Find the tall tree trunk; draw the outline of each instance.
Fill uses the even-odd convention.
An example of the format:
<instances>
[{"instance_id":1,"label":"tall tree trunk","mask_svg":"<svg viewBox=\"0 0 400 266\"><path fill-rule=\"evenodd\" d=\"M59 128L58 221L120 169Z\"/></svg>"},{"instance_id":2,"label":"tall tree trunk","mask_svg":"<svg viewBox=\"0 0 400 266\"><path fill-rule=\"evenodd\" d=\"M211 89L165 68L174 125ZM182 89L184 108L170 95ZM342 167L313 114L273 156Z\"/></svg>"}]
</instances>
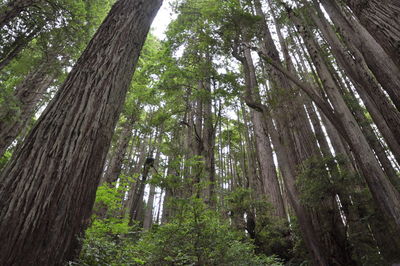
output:
<instances>
[{"instance_id":1,"label":"tall tree trunk","mask_svg":"<svg viewBox=\"0 0 400 266\"><path fill-rule=\"evenodd\" d=\"M33 116L39 102L43 97L44 94L51 84L55 75L49 71L50 64L44 63L37 69L28 74L28 75L21 84L16 87L14 94L14 98L17 102L19 109L16 114L6 114L6 116L10 116L13 118L9 121L3 117L0 118L0 158L9 146L14 141L27 125L29 121Z\"/></svg>"},{"instance_id":2,"label":"tall tree trunk","mask_svg":"<svg viewBox=\"0 0 400 266\"><path fill-rule=\"evenodd\" d=\"M146 149L147 141L143 140L140 144L139 149L139 154L137 155L137 159L135 162L135 166L126 174L131 178L138 174L140 178L140 175L142 166L143 166L146 159ZM125 202L124 206L125 212L125 216L130 217L130 212L131 214L133 208L135 197L135 192L137 191L137 187L140 183L140 179L138 178L135 182L131 182L127 197L127 199Z\"/></svg>"},{"instance_id":3,"label":"tall tree trunk","mask_svg":"<svg viewBox=\"0 0 400 266\"><path fill-rule=\"evenodd\" d=\"M264 130L263 125L263 116L261 112L251 110L251 116L254 129L257 156L260 166L261 183L266 190L268 198L274 209L274 214L278 217L286 219L282 196L281 194L278 180L273 162L272 149L270 145L269 137ZM245 49L244 53L245 61L244 70L245 68L245 74L246 86L248 86L256 98L260 98L259 94L257 90L258 86L253 62L250 51L249 49Z\"/></svg>"},{"instance_id":4,"label":"tall tree trunk","mask_svg":"<svg viewBox=\"0 0 400 266\"><path fill-rule=\"evenodd\" d=\"M0 265L60 265L77 255L79 246L76 238L82 231L90 216L107 151L109 147L115 125L118 119L129 84L151 23L161 4L162 0L120 0L114 5L109 14L68 76L66 80L37 123L1 174L0 205Z\"/></svg>"},{"instance_id":5,"label":"tall tree trunk","mask_svg":"<svg viewBox=\"0 0 400 266\"><path fill-rule=\"evenodd\" d=\"M141 178L142 179L138 180L136 185L134 194L132 196L132 205L130 211L129 209L130 214L129 219L129 224L132 225L134 220L140 220L140 218L144 218L141 216L143 215L142 210L143 206L144 194L146 183L147 182L150 169L154 166L154 159L149 157L145 160L143 167Z\"/></svg>"},{"instance_id":6,"label":"tall tree trunk","mask_svg":"<svg viewBox=\"0 0 400 266\"><path fill-rule=\"evenodd\" d=\"M153 208L156 190L156 185L154 184L150 184L149 196L145 210L144 217L143 228L147 230L150 229L153 223L153 212L154 208ZM159 164L160 156L160 150L158 149L155 159L154 166L155 170ZM159 137L161 140L161 133Z\"/></svg>"},{"instance_id":7,"label":"tall tree trunk","mask_svg":"<svg viewBox=\"0 0 400 266\"><path fill-rule=\"evenodd\" d=\"M215 188L215 155L214 151L215 145L215 135L216 131L214 127L213 120L214 122L212 111L212 102L211 85L209 80L204 80L201 82L201 86L205 91L205 95L203 102L203 110L204 122L202 135L203 153L205 163L204 167L205 173L209 183L205 190L205 199L206 203L212 207L216 207Z\"/></svg>"},{"instance_id":8,"label":"tall tree trunk","mask_svg":"<svg viewBox=\"0 0 400 266\"><path fill-rule=\"evenodd\" d=\"M359 20L360 22L384 49L389 56L390 56L400 69L400 3L396 0L345 0L345 1Z\"/></svg>"},{"instance_id":9,"label":"tall tree trunk","mask_svg":"<svg viewBox=\"0 0 400 266\"><path fill-rule=\"evenodd\" d=\"M116 144L116 147L111 158L110 162L102 179L102 182L105 182L109 184L116 182L121 172L123 164L129 143L132 136L132 128L135 121L135 117L130 117L123 125L121 130L120 135Z\"/></svg>"},{"instance_id":10,"label":"tall tree trunk","mask_svg":"<svg viewBox=\"0 0 400 266\"><path fill-rule=\"evenodd\" d=\"M357 91L370 113L372 118L388 144L396 159L399 163L400 157L400 140L396 136L400 135L400 112L394 107L390 101L382 91L379 85L371 74L364 61L360 53L353 49L349 48L353 56L349 55L347 48L341 43L336 34L327 22L319 6L315 6L317 10L318 16L317 16L312 12L307 13L314 21L331 47L331 51L340 66L352 81Z\"/></svg>"},{"instance_id":11,"label":"tall tree trunk","mask_svg":"<svg viewBox=\"0 0 400 266\"><path fill-rule=\"evenodd\" d=\"M339 28L341 33L349 44L354 45L362 54L368 66L374 74L376 78L390 97L399 111L400 109L400 90L398 89L400 86L400 70L393 61L376 41L357 20L346 17L345 16L335 1L327 0L321 0L322 4L332 20L334 22L335 26Z\"/></svg>"},{"instance_id":12,"label":"tall tree trunk","mask_svg":"<svg viewBox=\"0 0 400 266\"><path fill-rule=\"evenodd\" d=\"M362 132L350 111L346 105L321 55L317 45L305 27L301 26L300 21L297 21L296 23L303 38L323 83L326 92L340 119L339 123L341 124L343 131L343 135L347 137L347 140L353 151L357 161L367 182L373 196L378 205L394 219L398 226L400 226L400 194L389 181L384 174L369 145ZM297 80L298 86L300 83L297 78L292 81ZM306 86L302 85L303 89ZM287 76L293 76L289 74Z\"/></svg>"}]
</instances>

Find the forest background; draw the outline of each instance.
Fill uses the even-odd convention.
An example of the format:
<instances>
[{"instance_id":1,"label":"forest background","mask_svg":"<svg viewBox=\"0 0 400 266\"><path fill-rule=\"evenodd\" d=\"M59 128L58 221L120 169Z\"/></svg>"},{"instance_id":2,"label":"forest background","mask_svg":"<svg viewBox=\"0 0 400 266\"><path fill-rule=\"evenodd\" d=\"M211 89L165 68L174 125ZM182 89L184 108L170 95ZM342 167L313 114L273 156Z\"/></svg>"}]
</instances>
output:
<instances>
[{"instance_id":1,"label":"forest background","mask_svg":"<svg viewBox=\"0 0 400 266\"><path fill-rule=\"evenodd\" d=\"M0 7L0 237L0 265L386 265L400 263L400 21L400 4L395 0L263 0L183 0L165 1L159 12L162 0L1 0ZM162 35L160 28L165 22L155 15L171 13L171 21ZM156 29L148 32L155 16Z\"/></svg>"}]
</instances>

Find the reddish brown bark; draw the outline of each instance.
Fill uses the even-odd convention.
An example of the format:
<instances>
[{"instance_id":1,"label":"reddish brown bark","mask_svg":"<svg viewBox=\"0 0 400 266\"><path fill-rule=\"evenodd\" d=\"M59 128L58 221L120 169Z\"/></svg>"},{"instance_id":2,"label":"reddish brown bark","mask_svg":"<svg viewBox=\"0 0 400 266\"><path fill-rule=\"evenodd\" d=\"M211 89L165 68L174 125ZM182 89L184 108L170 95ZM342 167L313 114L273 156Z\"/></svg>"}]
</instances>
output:
<instances>
[{"instance_id":1,"label":"reddish brown bark","mask_svg":"<svg viewBox=\"0 0 400 266\"><path fill-rule=\"evenodd\" d=\"M60 265L75 256L77 251L76 238L80 233L90 215L106 155L116 123L140 53L151 23L161 4L161 0L121 0L116 3L63 84L59 91L28 136L21 147L1 174L0 203L0 265Z\"/></svg>"}]
</instances>

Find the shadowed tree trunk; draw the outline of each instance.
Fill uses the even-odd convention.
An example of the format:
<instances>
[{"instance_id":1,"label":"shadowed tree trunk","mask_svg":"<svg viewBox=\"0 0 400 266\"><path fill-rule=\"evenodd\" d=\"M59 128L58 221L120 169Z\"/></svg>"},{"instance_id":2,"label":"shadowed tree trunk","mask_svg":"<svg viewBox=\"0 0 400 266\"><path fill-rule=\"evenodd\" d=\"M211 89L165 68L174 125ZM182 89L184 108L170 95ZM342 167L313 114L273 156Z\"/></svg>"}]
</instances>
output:
<instances>
[{"instance_id":1,"label":"shadowed tree trunk","mask_svg":"<svg viewBox=\"0 0 400 266\"><path fill-rule=\"evenodd\" d=\"M395 62L400 70L400 2L397 0L344 0L352 10L362 24L385 50L387 53Z\"/></svg>"},{"instance_id":2,"label":"shadowed tree trunk","mask_svg":"<svg viewBox=\"0 0 400 266\"><path fill-rule=\"evenodd\" d=\"M390 97L399 111L400 109L400 90L398 89L400 86L400 73L399 69L393 61L391 57L389 57L383 49L362 25L358 21L353 18L349 18L349 14L344 14L335 1L329 0L321 0L322 4L337 28L344 37L347 43L356 47L363 56L368 66L374 74L376 78Z\"/></svg>"},{"instance_id":3,"label":"shadowed tree trunk","mask_svg":"<svg viewBox=\"0 0 400 266\"><path fill-rule=\"evenodd\" d=\"M336 88L336 84L333 82L326 65L324 64L316 47L314 42L310 39L310 35L306 34L304 39L310 51L311 57L315 62L318 72L322 79L327 93L335 109L336 114L329 113L329 109L313 91L317 90L310 84L301 81L291 73L282 68L279 64L265 54L259 54L265 59L267 63L271 64L277 69L284 74L312 98L325 115L330 117L330 121L336 124L335 126L346 140L353 151L357 161L367 182L376 203L379 204L380 208L393 218L397 225L400 226L400 194L392 185L384 174L371 149L352 115L345 104L343 99Z\"/></svg>"},{"instance_id":4,"label":"shadowed tree trunk","mask_svg":"<svg viewBox=\"0 0 400 266\"><path fill-rule=\"evenodd\" d=\"M150 184L150 188L148 201L145 209L143 227L145 229L150 229L153 223L153 212L154 208L153 208L156 192L156 185L154 184ZM161 151L158 149L155 159L154 165L154 169L157 169L159 164ZM162 134L161 132L159 138L158 142L160 143L162 138ZM154 173L157 174L159 173Z\"/></svg>"},{"instance_id":5,"label":"shadowed tree trunk","mask_svg":"<svg viewBox=\"0 0 400 266\"><path fill-rule=\"evenodd\" d=\"M204 163L205 161L204 167L206 178L209 183L205 189L205 199L206 203L215 208L216 207L215 188L215 156L214 152L215 142L215 134L216 132L213 124L212 101L211 89L211 85L209 80L202 80L201 85L202 89L207 93L203 102L203 115L204 117L202 141L203 149Z\"/></svg>"},{"instance_id":6,"label":"shadowed tree trunk","mask_svg":"<svg viewBox=\"0 0 400 266\"><path fill-rule=\"evenodd\" d=\"M361 54L354 49L347 48L342 44L330 25L326 21L322 12L318 6L315 5L318 17L312 11L306 14L310 15L331 47L331 52L335 57L337 62L343 69L348 76L352 81L358 93L362 99L371 115L372 118L382 134L398 162L400 161L400 140L396 136L400 135L400 113L386 96L373 76L370 72ZM348 53L348 50L352 53Z\"/></svg>"},{"instance_id":7,"label":"shadowed tree trunk","mask_svg":"<svg viewBox=\"0 0 400 266\"><path fill-rule=\"evenodd\" d=\"M132 128L135 121L135 117L130 117L128 121L124 123L118 140L116 146L115 150L109 164L103 177L102 182L110 183L116 182L121 172L124 160L130 140L132 136Z\"/></svg>"},{"instance_id":8,"label":"shadowed tree trunk","mask_svg":"<svg viewBox=\"0 0 400 266\"><path fill-rule=\"evenodd\" d=\"M51 67L51 62L44 62L39 67L39 68L29 73L22 83L15 88L14 96L19 108L16 114L5 114L5 116L12 116L11 121L7 121L4 117L0 117L0 158L10 145L18 136L25 127L34 114L36 108L43 95L52 83L55 73L51 73L48 68Z\"/></svg>"},{"instance_id":9,"label":"shadowed tree trunk","mask_svg":"<svg viewBox=\"0 0 400 266\"><path fill-rule=\"evenodd\" d=\"M0 203L0 265L60 265L76 256L79 247L76 238L82 231L90 215L105 159L115 125L118 119L139 55L152 21L163 0L120 0L115 4L62 86L37 123L1 174Z\"/></svg>"},{"instance_id":10,"label":"shadowed tree trunk","mask_svg":"<svg viewBox=\"0 0 400 266\"><path fill-rule=\"evenodd\" d=\"M43 0L9 0L7 4L2 7L1 6L0 15L0 28L1 28L9 22L16 17L23 11L27 8Z\"/></svg>"}]
</instances>

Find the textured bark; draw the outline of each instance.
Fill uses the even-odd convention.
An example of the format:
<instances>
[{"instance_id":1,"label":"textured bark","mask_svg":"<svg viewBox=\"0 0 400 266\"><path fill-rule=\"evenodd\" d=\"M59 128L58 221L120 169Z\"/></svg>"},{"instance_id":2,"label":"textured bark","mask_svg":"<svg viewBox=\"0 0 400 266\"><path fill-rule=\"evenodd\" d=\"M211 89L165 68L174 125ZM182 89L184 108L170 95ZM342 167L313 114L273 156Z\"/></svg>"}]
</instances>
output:
<instances>
[{"instance_id":1,"label":"textured bark","mask_svg":"<svg viewBox=\"0 0 400 266\"><path fill-rule=\"evenodd\" d=\"M206 203L212 207L216 207L215 188L215 155L214 151L215 143L215 130L213 120L212 107L211 88L209 80L203 80L201 86L206 92L206 96L203 102L203 112L204 122L202 135L203 155L205 163L204 168L207 181L211 183L206 187L205 195L205 199Z\"/></svg>"},{"instance_id":2,"label":"textured bark","mask_svg":"<svg viewBox=\"0 0 400 266\"><path fill-rule=\"evenodd\" d=\"M55 75L55 74L48 70L51 64L43 63L39 68L30 72L21 84L16 87L14 94L14 98L16 101L19 108L16 114L7 114L7 116L12 116L12 120L9 121L4 118L0 117L0 158L12 142L14 141L27 125L29 121L33 116L36 109L37 105L42 98L44 94L51 84Z\"/></svg>"},{"instance_id":3,"label":"textured bark","mask_svg":"<svg viewBox=\"0 0 400 266\"><path fill-rule=\"evenodd\" d=\"M305 244L309 251L315 265L329 265L328 261L324 253L324 249L322 243L319 238L316 230L314 230L310 214L299 202L300 197L295 185L295 178L296 172L295 167L299 162L297 157L293 151L295 144L290 133L292 125L302 127L297 122L291 123L287 113L283 112L273 113L276 118L276 122L279 132L275 128L271 119L264 107L264 121L268 121L264 127L271 136L272 141L277 154L279 165L283 175L286 188L292 206L297 216ZM261 48L262 52L283 69L283 67L280 61L279 55L266 22L265 17L261 8L261 4L259 0L254 0L255 4L256 14L262 18L261 25L261 35L262 39ZM277 87L286 89L285 93L291 94L290 90L291 86L286 78L281 72L267 66L267 70L271 75L271 80ZM289 113L294 110L290 105L289 101L281 99L279 108L284 107ZM302 149L297 148L297 152ZM301 146L301 143L297 142Z\"/></svg>"},{"instance_id":4,"label":"textured bark","mask_svg":"<svg viewBox=\"0 0 400 266\"><path fill-rule=\"evenodd\" d=\"M122 129L114 151L109 164L103 177L102 183L103 182L110 184L116 182L118 178L121 173L122 168L125 157L129 143L132 136L132 127L135 121L135 117L131 117L122 127Z\"/></svg>"},{"instance_id":5,"label":"textured bark","mask_svg":"<svg viewBox=\"0 0 400 266\"><path fill-rule=\"evenodd\" d=\"M390 56L388 56L381 46L376 41L358 21L345 16L340 9L340 8L335 1L327 0L321 0L322 3L325 9L336 26L349 44L355 46L362 54L368 66L374 74L376 78L388 94L399 111L400 109L400 90L398 89L400 86L400 71Z\"/></svg>"},{"instance_id":6,"label":"textured bark","mask_svg":"<svg viewBox=\"0 0 400 266\"><path fill-rule=\"evenodd\" d=\"M360 53L353 49L349 48L348 49L342 44L333 30L325 19L321 10L316 6L318 17L312 12L308 13L313 19L316 24L321 31L325 39L331 47L331 51L340 66L352 81L357 91L367 108L371 116L394 155L398 162L400 159L400 140L396 136L400 136L400 113L392 104L383 92L373 76L371 74ZM348 50L349 49L353 56L349 55Z\"/></svg>"},{"instance_id":7,"label":"textured bark","mask_svg":"<svg viewBox=\"0 0 400 266\"><path fill-rule=\"evenodd\" d=\"M260 167L260 174L262 187L266 189L266 194L274 209L273 213L278 217L286 219L282 196L281 194L278 180L273 162L272 149L270 145L269 136L265 133L263 125L263 117L262 113L251 110L251 116L254 130L256 149L258 159ZM245 49L245 63L244 68L246 84L250 89L256 98L260 98L257 91L256 92L258 86L253 62L250 51L249 49Z\"/></svg>"},{"instance_id":8,"label":"textured bark","mask_svg":"<svg viewBox=\"0 0 400 266\"><path fill-rule=\"evenodd\" d=\"M346 2L361 23L384 49L389 56L390 56L400 69L400 3L396 0L346 0Z\"/></svg>"},{"instance_id":9,"label":"textured bark","mask_svg":"<svg viewBox=\"0 0 400 266\"><path fill-rule=\"evenodd\" d=\"M136 64L151 23L161 4L161 0L120 0L115 4L62 86L26 139L1 174L0 201L0 265L61 265L67 259L71 259L78 253L76 237L80 234L90 215L108 148Z\"/></svg>"},{"instance_id":10,"label":"textured bark","mask_svg":"<svg viewBox=\"0 0 400 266\"><path fill-rule=\"evenodd\" d=\"M352 149L363 174L368 184L370 190L375 200L382 210L388 214L394 219L398 226L400 226L400 194L389 181L382 170L371 149L366 139L350 111L344 101L329 70L321 56L318 46L312 38L310 33L306 28L301 26L300 21L296 21L297 26L304 40L313 62L322 81L325 90L340 119L343 130L342 134L347 136L348 143Z\"/></svg>"},{"instance_id":11,"label":"textured bark","mask_svg":"<svg viewBox=\"0 0 400 266\"><path fill-rule=\"evenodd\" d=\"M317 234L312 224L311 219L306 209L300 203L300 195L295 185L295 164L291 158L290 154L286 145L282 141L282 140L274 126L271 118L267 116L267 125L268 131L271 135L271 139L275 149L279 165L283 178L289 201L298 219L299 224L305 244L311 254L314 264L320 266L325 265L329 265L321 247L322 246L318 239Z\"/></svg>"}]
</instances>

